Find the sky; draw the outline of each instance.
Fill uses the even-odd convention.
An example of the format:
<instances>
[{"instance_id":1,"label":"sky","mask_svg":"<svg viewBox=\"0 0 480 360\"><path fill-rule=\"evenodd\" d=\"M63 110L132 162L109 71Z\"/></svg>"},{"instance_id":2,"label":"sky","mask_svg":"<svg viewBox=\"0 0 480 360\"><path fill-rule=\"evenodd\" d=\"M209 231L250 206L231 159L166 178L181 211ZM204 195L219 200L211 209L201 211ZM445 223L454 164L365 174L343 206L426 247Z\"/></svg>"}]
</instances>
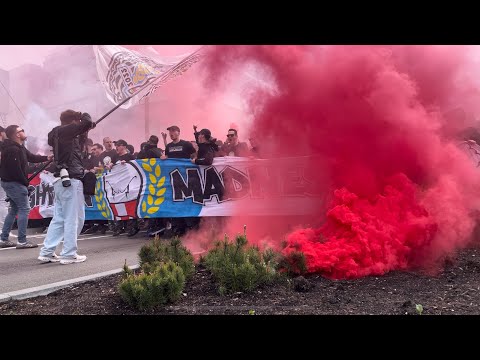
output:
<instances>
[{"instance_id":1,"label":"sky","mask_svg":"<svg viewBox=\"0 0 480 360\"><path fill-rule=\"evenodd\" d=\"M75 46L73 45L0 45L0 69L7 70L7 71L26 63L41 65L46 57L54 50L64 47ZM167 56L176 54L183 52L181 51L190 47L186 45L180 46L170 46L164 50L169 50L173 53L168 53L162 54ZM475 50L472 55L477 59L480 59L480 51L478 51L478 47L474 46Z\"/></svg>"},{"instance_id":2,"label":"sky","mask_svg":"<svg viewBox=\"0 0 480 360\"><path fill-rule=\"evenodd\" d=\"M228 129L233 126L242 128L242 138L247 139L247 128L250 121L244 112L244 106L241 94L246 84L255 80L255 71L247 68L243 77L231 79L228 85L217 91L213 91L203 87L202 72L200 66L195 66L193 70L158 90L154 95L162 101L150 106L150 131L158 134L168 126L174 124L184 128L187 136L191 136L192 123L209 129L223 139ZM81 99L90 91L98 91L89 85L81 86L73 86L73 84L82 83L81 79L92 75L91 70L78 67L70 67L63 77L65 81L58 83L59 88L50 92L41 92L41 105L32 101L28 104L26 96L38 92L35 87L43 80L32 78L21 80L28 82L19 87L25 89L32 88L28 95L25 91L12 95L20 105L21 113L11 101L6 122L13 122L35 131L40 138L46 138L47 128L51 127L57 119L51 119L47 109L63 103L70 103L73 98ZM42 66L46 58L59 51L85 45L0 45L0 69L10 71L25 64L34 64ZM145 124L144 106L138 106L135 112L128 112L139 119L140 125L133 134L131 130L126 135L126 128L122 127L123 122L119 120L119 127L102 127L96 130L98 140L104 136L125 137L138 147L145 137ZM198 49L202 45L119 45L149 56L154 55L169 56L186 55ZM111 109L110 102L100 99L99 104L90 101L83 110L98 118ZM7 98L4 90L0 85L0 100ZM123 110L119 110L108 119L112 122L116 115L120 116Z\"/></svg>"},{"instance_id":3,"label":"sky","mask_svg":"<svg viewBox=\"0 0 480 360\"><path fill-rule=\"evenodd\" d=\"M0 45L0 69L8 71L23 64L29 63L33 64L42 65L45 58L47 56L53 51L60 48L70 46L72 45Z\"/></svg>"},{"instance_id":4,"label":"sky","mask_svg":"<svg viewBox=\"0 0 480 360\"><path fill-rule=\"evenodd\" d=\"M8 71L23 64L33 64L42 65L45 58L54 51L63 48L67 48L71 46L77 46L75 45L0 45L0 69ZM180 45L178 46L173 46L163 47L162 55L166 56L177 55L190 51L199 46L189 45Z\"/></svg>"}]
</instances>

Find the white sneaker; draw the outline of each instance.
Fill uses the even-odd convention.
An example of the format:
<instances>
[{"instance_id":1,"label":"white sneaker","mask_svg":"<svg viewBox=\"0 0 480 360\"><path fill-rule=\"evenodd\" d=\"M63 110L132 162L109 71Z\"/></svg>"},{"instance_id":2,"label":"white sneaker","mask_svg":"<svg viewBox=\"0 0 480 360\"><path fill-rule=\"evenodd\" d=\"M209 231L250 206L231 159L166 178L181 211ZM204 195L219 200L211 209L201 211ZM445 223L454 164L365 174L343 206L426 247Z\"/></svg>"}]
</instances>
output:
<instances>
[{"instance_id":1,"label":"white sneaker","mask_svg":"<svg viewBox=\"0 0 480 360\"><path fill-rule=\"evenodd\" d=\"M0 240L0 248L16 247L16 244L7 240L3 241Z\"/></svg>"},{"instance_id":2,"label":"white sneaker","mask_svg":"<svg viewBox=\"0 0 480 360\"><path fill-rule=\"evenodd\" d=\"M85 255L80 255L76 254L75 256L67 258L63 258L60 260L60 264L68 264L84 262L87 258Z\"/></svg>"},{"instance_id":3,"label":"white sneaker","mask_svg":"<svg viewBox=\"0 0 480 360\"><path fill-rule=\"evenodd\" d=\"M44 263L55 262L59 262L60 260L60 258L54 253L53 252L52 256L39 256L37 259Z\"/></svg>"}]
</instances>

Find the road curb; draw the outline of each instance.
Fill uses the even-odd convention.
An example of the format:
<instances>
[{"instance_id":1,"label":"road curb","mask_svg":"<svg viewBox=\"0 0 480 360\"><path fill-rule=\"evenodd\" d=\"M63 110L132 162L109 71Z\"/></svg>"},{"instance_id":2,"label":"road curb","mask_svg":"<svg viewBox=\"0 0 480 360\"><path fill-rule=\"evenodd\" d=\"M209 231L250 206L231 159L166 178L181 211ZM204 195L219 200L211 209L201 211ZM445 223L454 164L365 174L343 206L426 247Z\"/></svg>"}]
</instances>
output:
<instances>
[{"instance_id":1,"label":"road curb","mask_svg":"<svg viewBox=\"0 0 480 360\"><path fill-rule=\"evenodd\" d=\"M20 300L39 296L43 296L58 290L68 287L72 285L78 284L108 276L120 273L123 271L123 268L108 271L90 275L62 281L40 286L6 293L0 294L0 303L7 302L11 300ZM133 270L139 268L138 263L137 265L129 266L129 268Z\"/></svg>"}]
</instances>

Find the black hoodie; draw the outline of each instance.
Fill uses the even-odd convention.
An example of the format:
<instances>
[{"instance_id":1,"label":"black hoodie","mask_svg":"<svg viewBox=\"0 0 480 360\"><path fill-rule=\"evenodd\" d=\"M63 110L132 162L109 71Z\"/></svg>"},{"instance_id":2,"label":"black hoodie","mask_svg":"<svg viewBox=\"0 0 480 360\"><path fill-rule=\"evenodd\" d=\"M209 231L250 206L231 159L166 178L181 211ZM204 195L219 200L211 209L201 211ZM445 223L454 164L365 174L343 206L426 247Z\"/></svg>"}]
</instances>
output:
<instances>
[{"instance_id":1,"label":"black hoodie","mask_svg":"<svg viewBox=\"0 0 480 360\"><path fill-rule=\"evenodd\" d=\"M38 155L34 155L23 146L7 138L3 143L2 150L0 168L0 177L2 181L9 182L18 182L28 187L29 183L28 184L27 164L28 162L35 163L44 162L48 160L47 156Z\"/></svg>"},{"instance_id":2,"label":"black hoodie","mask_svg":"<svg viewBox=\"0 0 480 360\"><path fill-rule=\"evenodd\" d=\"M57 131L58 133L58 158L55 159L58 164L66 166L70 178L79 179L83 177L85 172L82 159L82 147L80 141L80 136L90 129L92 128L92 122L90 116L87 117L78 124L73 123L66 125L57 126L48 133L48 144L55 148L55 139ZM58 176L59 168L53 175Z\"/></svg>"},{"instance_id":3,"label":"black hoodie","mask_svg":"<svg viewBox=\"0 0 480 360\"><path fill-rule=\"evenodd\" d=\"M141 150L137 155L136 159L139 159L160 158L162 156L163 150L157 147L157 145L149 144L147 143Z\"/></svg>"},{"instance_id":4,"label":"black hoodie","mask_svg":"<svg viewBox=\"0 0 480 360\"><path fill-rule=\"evenodd\" d=\"M198 148L197 157L194 164L201 165L212 165L215 152L219 150L218 146L215 138L211 138L205 143L199 143L198 137L201 132L194 132L194 134Z\"/></svg>"},{"instance_id":5,"label":"black hoodie","mask_svg":"<svg viewBox=\"0 0 480 360\"><path fill-rule=\"evenodd\" d=\"M195 164L200 165L211 165L213 162L215 152L218 151L218 147L215 142L211 141L204 143L198 143L198 148L197 157L195 161Z\"/></svg>"}]
</instances>

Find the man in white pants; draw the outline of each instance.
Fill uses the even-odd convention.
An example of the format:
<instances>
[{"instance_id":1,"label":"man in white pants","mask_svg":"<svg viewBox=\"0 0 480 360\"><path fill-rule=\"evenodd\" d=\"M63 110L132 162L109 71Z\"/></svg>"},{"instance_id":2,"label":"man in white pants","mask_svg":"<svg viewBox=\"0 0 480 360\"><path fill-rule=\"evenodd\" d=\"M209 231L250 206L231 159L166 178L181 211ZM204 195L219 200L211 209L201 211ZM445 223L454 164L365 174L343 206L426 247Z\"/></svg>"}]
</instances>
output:
<instances>
[{"instance_id":1,"label":"man in white pants","mask_svg":"<svg viewBox=\"0 0 480 360\"><path fill-rule=\"evenodd\" d=\"M80 138L90 129L95 126L89 114L67 110L60 115L61 126L55 127L48 135L48 144L54 147L55 160L57 165L57 169L54 175L57 179L54 185L55 198L54 203L54 214L38 258L42 262L59 262L63 265L84 262L88 257L77 254L77 239L83 227L85 218L85 207L82 178L86 175L81 156L83 145ZM63 247L59 258L55 253L55 249L63 239Z\"/></svg>"}]
</instances>

